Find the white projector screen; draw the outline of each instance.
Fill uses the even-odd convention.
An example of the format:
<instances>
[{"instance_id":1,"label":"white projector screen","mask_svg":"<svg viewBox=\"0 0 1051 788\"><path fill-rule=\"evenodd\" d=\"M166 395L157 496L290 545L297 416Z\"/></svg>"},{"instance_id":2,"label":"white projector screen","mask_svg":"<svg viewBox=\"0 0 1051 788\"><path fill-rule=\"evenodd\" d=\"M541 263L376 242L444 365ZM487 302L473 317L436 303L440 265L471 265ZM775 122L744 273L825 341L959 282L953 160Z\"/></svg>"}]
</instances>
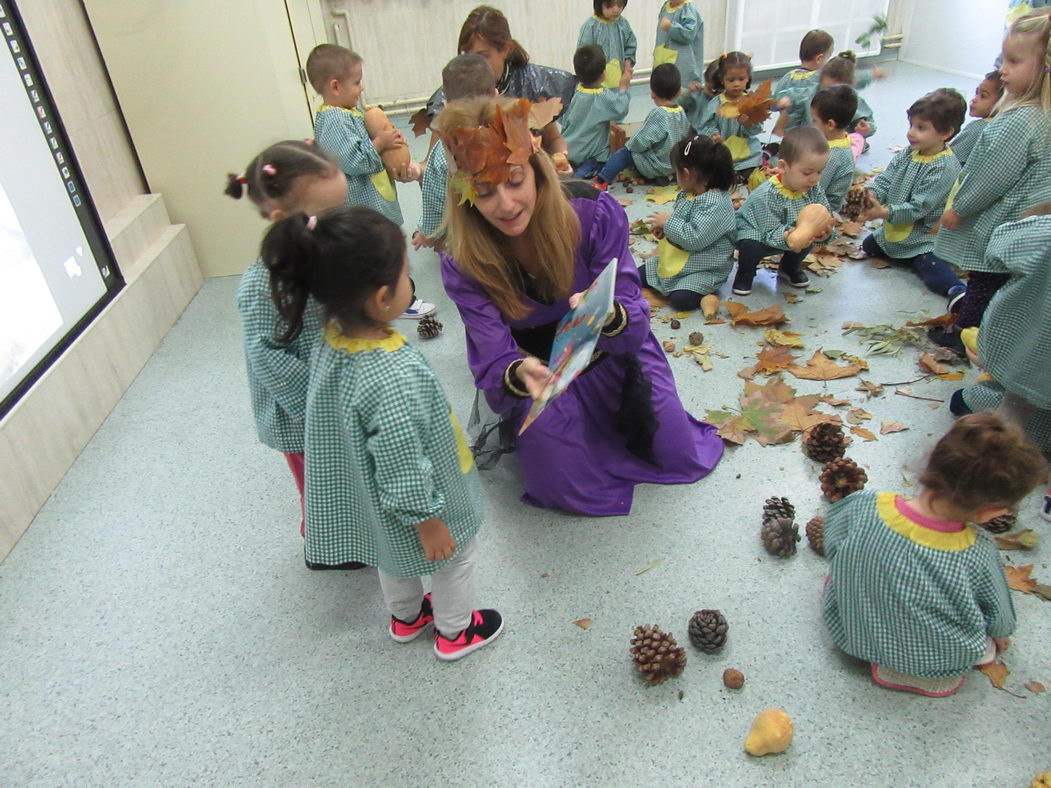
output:
<instances>
[{"instance_id":1,"label":"white projector screen","mask_svg":"<svg viewBox=\"0 0 1051 788\"><path fill-rule=\"evenodd\" d=\"M13 2L0 0L0 30L6 54L0 53L0 228L0 418L123 284L104 235Z\"/></svg>"}]
</instances>

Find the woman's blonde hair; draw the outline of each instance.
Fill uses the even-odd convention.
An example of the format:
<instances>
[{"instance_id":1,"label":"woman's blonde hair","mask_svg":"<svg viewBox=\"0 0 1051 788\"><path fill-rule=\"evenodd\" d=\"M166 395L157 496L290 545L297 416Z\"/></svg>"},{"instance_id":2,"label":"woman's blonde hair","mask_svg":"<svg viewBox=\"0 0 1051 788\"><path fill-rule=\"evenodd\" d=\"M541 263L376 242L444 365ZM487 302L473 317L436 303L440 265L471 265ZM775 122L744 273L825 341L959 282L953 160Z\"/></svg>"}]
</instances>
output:
<instances>
[{"instance_id":1,"label":"woman's blonde hair","mask_svg":"<svg viewBox=\"0 0 1051 788\"><path fill-rule=\"evenodd\" d=\"M1042 56L1039 61L1038 77L1015 101L1011 102L1012 106L1032 105L1041 107L1045 112L1051 111L1051 9L1041 9L1022 16L1011 25L1008 35L1020 35L1033 36L1036 40L1036 45Z\"/></svg>"},{"instance_id":2,"label":"woman's blonde hair","mask_svg":"<svg viewBox=\"0 0 1051 788\"><path fill-rule=\"evenodd\" d=\"M529 161L536 180L536 202L525 236L538 268L530 271L540 296L543 300L563 298L571 294L574 277L575 256L581 233L578 217L562 190L558 175L547 153L541 150L532 154ZM522 319L530 309L523 301L521 274L514 267L507 236L491 225L473 205L460 202L460 194L451 187L447 193L446 218L448 229L447 249L462 272L479 283L503 314L510 319ZM432 126L443 134L455 129L489 125L493 119L497 105L506 111L515 100L494 97L449 102Z\"/></svg>"}]
</instances>

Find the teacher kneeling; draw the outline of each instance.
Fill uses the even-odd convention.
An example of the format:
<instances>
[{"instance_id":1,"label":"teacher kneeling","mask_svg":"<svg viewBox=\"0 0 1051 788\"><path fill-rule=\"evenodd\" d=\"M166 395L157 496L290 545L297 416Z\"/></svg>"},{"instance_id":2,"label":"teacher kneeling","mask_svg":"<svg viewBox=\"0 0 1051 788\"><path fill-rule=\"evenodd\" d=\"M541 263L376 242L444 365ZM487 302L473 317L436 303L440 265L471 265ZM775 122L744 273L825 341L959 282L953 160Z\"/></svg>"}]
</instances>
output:
<instances>
[{"instance_id":1,"label":"teacher kneeling","mask_svg":"<svg viewBox=\"0 0 1051 788\"><path fill-rule=\"evenodd\" d=\"M629 250L627 217L616 200L584 183L560 184L552 163L529 133L521 102L495 98L449 104L434 123L450 151L449 244L440 261L445 289L458 307L465 326L469 366L490 407L517 431L548 374L547 363L557 324L570 309L570 297L585 290L613 257L619 259L613 316L604 328L591 364L518 439L517 447L525 485L524 501L537 506L590 515L621 515L629 513L636 483L693 483L709 473L720 458L724 447L713 426L697 421L683 410L668 363L649 326L649 308L641 293L639 276Z\"/></svg>"}]
</instances>

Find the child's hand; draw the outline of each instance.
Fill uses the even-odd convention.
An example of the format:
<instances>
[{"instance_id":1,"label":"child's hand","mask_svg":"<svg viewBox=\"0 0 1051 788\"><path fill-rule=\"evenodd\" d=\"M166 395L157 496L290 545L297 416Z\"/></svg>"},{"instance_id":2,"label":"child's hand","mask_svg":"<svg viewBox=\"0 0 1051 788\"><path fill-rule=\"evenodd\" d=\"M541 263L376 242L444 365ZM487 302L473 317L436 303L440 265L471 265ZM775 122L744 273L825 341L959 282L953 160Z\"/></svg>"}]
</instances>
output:
<instances>
[{"instance_id":1,"label":"child's hand","mask_svg":"<svg viewBox=\"0 0 1051 788\"><path fill-rule=\"evenodd\" d=\"M560 152L550 155L556 170L560 177L567 177L571 176L573 172L573 168L569 161L566 153Z\"/></svg>"},{"instance_id":2,"label":"child's hand","mask_svg":"<svg viewBox=\"0 0 1051 788\"><path fill-rule=\"evenodd\" d=\"M660 29L663 31L668 31L672 25L671 20L667 18L663 18L660 23Z\"/></svg>"},{"instance_id":3,"label":"child's hand","mask_svg":"<svg viewBox=\"0 0 1051 788\"><path fill-rule=\"evenodd\" d=\"M539 398L550 375L550 369L538 358L531 356L527 356L517 370L517 376L533 399Z\"/></svg>"},{"instance_id":4,"label":"child's hand","mask_svg":"<svg viewBox=\"0 0 1051 788\"><path fill-rule=\"evenodd\" d=\"M626 91L630 88L630 84L633 77L634 69L630 61L626 61L624 69L623 69L619 87L621 91Z\"/></svg>"},{"instance_id":5,"label":"child's hand","mask_svg":"<svg viewBox=\"0 0 1051 788\"><path fill-rule=\"evenodd\" d=\"M400 132L394 128L389 128L382 131L373 139L373 143L379 153L394 149L404 142L404 138Z\"/></svg>"},{"instance_id":6,"label":"child's hand","mask_svg":"<svg viewBox=\"0 0 1051 788\"><path fill-rule=\"evenodd\" d=\"M651 229L657 236L658 230L662 238L664 234L664 227L671 216L671 212L658 212L650 215L647 220L650 224Z\"/></svg>"},{"instance_id":7,"label":"child's hand","mask_svg":"<svg viewBox=\"0 0 1051 788\"><path fill-rule=\"evenodd\" d=\"M717 132L710 135L713 142L717 144L723 142L723 136Z\"/></svg>"},{"instance_id":8,"label":"child's hand","mask_svg":"<svg viewBox=\"0 0 1051 788\"><path fill-rule=\"evenodd\" d=\"M413 234L412 239L412 244L415 250L419 250L422 248L432 248L436 245L436 241L428 237L417 229Z\"/></svg>"},{"instance_id":9,"label":"child's hand","mask_svg":"<svg viewBox=\"0 0 1051 788\"><path fill-rule=\"evenodd\" d=\"M427 561L442 561L453 557L456 547L456 543L444 522L436 517L417 524L418 535Z\"/></svg>"},{"instance_id":10,"label":"child's hand","mask_svg":"<svg viewBox=\"0 0 1051 788\"><path fill-rule=\"evenodd\" d=\"M688 88L688 93L695 94L699 92L703 89L703 85L695 80L689 83Z\"/></svg>"},{"instance_id":11,"label":"child's hand","mask_svg":"<svg viewBox=\"0 0 1051 788\"><path fill-rule=\"evenodd\" d=\"M778 100L775 106L776 110L782 111L786 110L790 108L792 103L790 98L786 96Z\"/></svg>"},{"instance_id":12,"label":"child's hand","mask_svg":"<svg viewBox=\"0 0 1051 788\"><path fill-rule=\"evenodd\" d=\"M865 137L870 137L874 132L867 118L863 118L856 123L855 131Z\"/></svg>"},{"instance_id":13,"label":"child's hand","mask_svg":"<svg viewBox=\"0 0 1051 788\"><path fill-rule=\"evenodd\" d=\"M877 219L887 219L889 215L889 209L878 202L871 192L866 192L866 207L859 217L859 221L865 222Z\"/></svg>"},{"instance_id":14,"label":"child's hand","mask_svg":"<svg viewBox=\"0 0 1051 788\"><path fill-rule=\"evenodd\" d=\"M994 643L996 647L996 651L999 653L1008 650L1011 642L1010 638L1004 637L1006 638L993 638Z\"/></svg>"},{"instance_id":15,"label":"child's hand","mask_svg":"<svg viewBox=\"0 0 1051 788\"><path fill-rule=\"evenodd\" d=\"M421 165L415 161L411 161L401 168L396 168L392 173L395 180L401 182L414 182L419 180L422 176L423 169Z\"/></svg>"},{"instance_id":16,"label":"child's hand","mask_svg":"<svg viewBox=\"0 0 1051 788\"><path fill-rule=\"evenodd\" d=\"M952 209L947 209L942 215L940 220L942 228L948 230L954 230L958 227L961 217Z\"/></svg>"}]
</instances>

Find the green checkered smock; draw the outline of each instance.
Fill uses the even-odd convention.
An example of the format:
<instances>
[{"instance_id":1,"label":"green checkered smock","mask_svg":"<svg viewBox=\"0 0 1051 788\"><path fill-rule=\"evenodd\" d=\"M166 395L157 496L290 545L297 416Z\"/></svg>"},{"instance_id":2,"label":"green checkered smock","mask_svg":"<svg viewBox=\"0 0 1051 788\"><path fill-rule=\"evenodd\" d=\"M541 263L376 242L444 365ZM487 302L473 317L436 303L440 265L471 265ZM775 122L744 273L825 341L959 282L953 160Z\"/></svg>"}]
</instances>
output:
<instances>
[{"instance_id":1,"label":"green checkered smock","mask_svg":"<svg viewBox=\"0 0 1051 788\"><path fill-rule=\"evenodd\" d=\"M820 76L820 70L809 70L802 68L795 68L783 75L775 84L772 91L772 95L775 100L789 98L791 103L787 111L788 119L785 130L804 125L810 125L810 103L818 87Z\"/></svg>"},{"instance_id":2,"label":"green checkered smock","mask_svg":"<svg viewBox=\"0 0 1051 788\"><path fill-rule=\"evenodd\" d=\"M958 189L950 205L962 217L956 230L942 229L937 235L934 252L940 258L966 270L993 273L1000 269L986 261L985 251L992 233L1001 224L1019 219L1029 207L1051 199L1051 127L1047 113L1034 106L1021 106L1003 112L988 122L961 173Z\"/></svg>"},{"instance_id":3,"label":"green checkered smock","mask_svg":"<svg viewBox=\"0 0 1051 788\"><path fill-rule=\"evenodd\" d=\"M673 63L679 69L682 88L686 89L693 81L703 84L704 60L704 24L694 0L686 0L677 8L672 10L667 1L662 5L659 13L653 60L653 68L666 63ZM666 19L670 20L672 26L667 30L661 29L661 22Z\"/></svg>"},{"instance_id":4,"label":"green checkered smock","mask_svg":"<svg viewBox=\"0 0 1051 788\"><path fill-rule=\"evenodd\" d=\"M249 266L241 278L237 294L237 304L242 323L246 365L252 409L260 441L269 447L285 453L300 453L304 451L304 420L308 381L308 364L311 352L320 337L322 322L322 308L311 299L304 314L303 328L299 336L289 344L282 344L273 339L280 317L272 300L269 273L261 259Z\"/></svg>"},{"instance_id":5,"label":"green checkered smock","mask_svg":"<svg viewBox=\"0 0 1051 788\"><path fill-rule=\"evenodd\" d=\"M605 78L603 82L603 87L618 88L623 71L624 60L636 62L637 42L636 37L626 17L621 16L613 23L597 16L592 16L581 26L576 49L586 45L597 45L602 48L607 62Z\"/></svg>"},{"instance_id":6,"label":"green checkered smock","mask_svg":"<svg viewBox=\"0 0 1051 788\"><path fill-rule=\"evenodd\" d=\"M438 232L444 221L448 184L448 164L444 146L439 140L432 148L428 157L421 184L422 188L422 205L418 228L422 234L431 240L445 233Z\"/></svg>"},{"instance_id":7,"label":"green checkered smock","mask_svg":"<svg viewBox=\"0 0 1051 788\"><path fill-rule=\"evenodd\" d=\"M697 130L698 134L710 136L718 132L722 137L722 143L730 150L735 170L743 170L753 168L760 165L762 160L761 144L758 137L762 130L762 124L747 126L743 125L738 118L730 118L720 115L718 110L728 102L724 94L720 94L706 104L700 118L700 124Z\"/></svg>"},{"instance_id":8,"label":"green checkered smock","mask_svg":"<svg viewBox=\"0 0 1051 788\"><path fill-rule=\"evenodd\" d=\"M978 337L979 357L985 369L1005 388L1038 409L1051 410L1051 215L1042 215L1004 224L993 232L986 253L986 263L998 272L1011 274L1011 278L993 297L983 317Z\"/></svg>"},{"instance_id":9,"label":"green checkered smock","mask_svg":"<svg viewBox=\"0 0 1051 788\"><path fill-rule=\"evenodd\" d=\"M845 138L829 141L830 156L827 164L821 175L819 183L823 190L831 210L837 212L841 210L847 193L853 182L855 162L849 138Z\"/></svg>"},{"instance_id":10,"label":"green checkered smock","mask_svg":"<svg viewBox=\"0 0 1051 788\"><path fill-rule=\"evenodd\" d=\"M689 121L684 110L679 106L658 106L649 112L641 129L627 141L626 146L632 153L635 169L645 178L650 179L674 174L670 159L670 152L673 146L689 133Z\"/></svg>"},{"instance_id":11,"label":"green checkered smock","mask_svg":"<svg viewBox=\"0 0 1051 788\"><path fill-rule=\"evenodd\" d=\"M322 105L317 110L314 127L317 144L336 157L347 179L347 204L364 206L377 211L398 225L402 225L403 219L394 182L384 168L380 155L373 144L364 124L364 116L358 110Z\"/></svg>"},{"instance_id":12,"label":"green checkered smock","mask_svg":"<svg viewBox=\"0 0 1051 788\"><path fill-rule=\"evenodd\" d=\"M829 207L820 183L806 192L792 191L783 185L779 175L761 183L755 191L751 192L745 202L737 212L737 239L751 239L780 250L789 251L784 239L784 233L794 227L800 211L808 204L816 203Z\"/></svg>"},{"instance_id":13,"label":"green checkered smock","mask_svg":"<svg viewBox=\"0 0 1051 788\"><path fill-rule=\"evenodd\" d=\"M858 92L858 106L852 121L847 128L848 132L854 132L859 121L863 119L867 119L874 134L878 128L875 120L874 113L863 97ZM812 99L813 95L809 97Z\"/></svg>"},{"instance_id":14,"label":"green checkered smock","mask_svg":"<svg viewBox=\"0 0 1051 788\"><path fill-rule=\"evenodd\" d=\"M953 151L962 166L966 164L967 159L974 148L982 132L986 128L989 119L979 118L964 127L950 142L949 146Z\"/></svg>"},{"instance_id":15,"label":"green checkered smock","mask_svg":"<svg viewBox=\"0 0 1051 788\"><path fill-rule=\"evenodd\" d=\"M973 413L987 410L996 410L1002 402L1006 392L1005 388L994 380L985 380L961 390L964 402ZM1034 409L1025 427L1026 434L1047 458L1051 458L1051 409Z\"/></svg>"},{"instance_id":16,"label":"green checkered smock","mask_svg":"<svg viewBox=\"0 0 1051 788\"><path fill-rule=\"evenodd\" d=\"M481 526L480 490L473 459L441 387L424 357L393 329L385 340L350 339L344 336L330 323L312 359L305 422L306 560L328 565L358 560L399 578L432 574L445 564L426 561L415 526L433 517L442 519L459 548L468 544Z\"/></svg>"},{"instance_id":17,"label":"green checkered smock","mask_svg":"<svg viewBox=\"0 0 1051 788\"><path fill-rule=\"evenodd\" d=\"M736 235L735 213L732 200L727 192L715 189L696 196L679 191L673 211L664 228L665 238L658 247L658 255L647 259L645 272L647 281L666 296L674 290L687 290L704 295L715 292L727 279L734 265L734 247Z\"/></svg>"},{"instance_id":18,"label":"green checkered smock","mask_svg":"<svg viewBox=\"0 0 1051 788\"><path fill-rule=\"evenodd\" d=\"M914 522L896 509L896 494L859 491L831 505L824 528L825 552L830 564L830 579L824 595L824 619L837 646L849 655L914 676L940 678L959 676L969 671L985 651L988 637L1008 637L1015 629L1015 612L995 543L987 533L967 524L962 531L940 532Z\"/></svg>"},{"instance_id":19,"label":"green checkered smock","mask_svg":"<svg viewBox=\"0 0 1051 788\"><path fill-rule=\"evenodd\" d=\"M578 85L571 103L560 118L562 134L567 143L569 160L576 165L590 159L600 162L606 162L610 155L609 135L611 122L623 120L629 110L630 96L625 90L602 88L588 88Z\"/></svg>"},{"instance_id":20,"label":"green checkered smock","mask_svg":"<svg viewBox=\"0 0 1051 788\"><path fill-rule=\"evenodd\" d=\"M874 232L875 240L884 251L893 258L908 259L934 251L937 236L929 232L940 219L950 192L962 169L950 148L929 156L920 155L910 148L906 148L895 155L886 169L878 175L870 187L873 196L889 210L889 215Z\"/></svg>"}]
</instances>

